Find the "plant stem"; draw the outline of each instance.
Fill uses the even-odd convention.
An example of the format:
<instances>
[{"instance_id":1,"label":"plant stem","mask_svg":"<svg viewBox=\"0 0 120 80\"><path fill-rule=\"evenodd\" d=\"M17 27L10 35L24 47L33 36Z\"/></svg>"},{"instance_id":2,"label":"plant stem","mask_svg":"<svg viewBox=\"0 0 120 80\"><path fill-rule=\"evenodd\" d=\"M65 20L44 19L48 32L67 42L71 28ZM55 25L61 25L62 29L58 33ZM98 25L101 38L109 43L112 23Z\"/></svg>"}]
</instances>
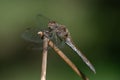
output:
<instances>
[{"instance_id":1,"label":"plant stem","mask_svg":"<svg viewBox=\"0 0 120 80\"><path fill-rule=\"evenodd\" d=\"M78 69L75 65L73 62L72 64L72 62L60 49L56 47L52 41L48 41L50 42L48 43L50 47L52 47L57 54L71 67L80 77L82 77L83 80L90 80L79 70Z\"/></svg>"},{"instance_id":2,"label":"plant stem","mask_svg":"<svg viewBox=\"0 0 120 80\"><path fill-rule=\"evenodd\" d=\"M42 63L41 76L41 80L46 80L46 75L47 63L47 55L48 49L47 51L48 45L48 38L44 37L43 42L43 50L42 55L43 53L42 59Z\"/></svg>"},{"instance_id":3,"label":"plant stem","mask_svg":"<svg viewBox=\"0 0 120 80\"><path fill-rule=\"evenodd\" d=\"M76 67L74 63L72 63L72 62L60 49L56 47L54 43L46 37L44 38L48 40L45 41L48 43L47 46L48 48L48 45L53 48L56 53L70 66L83 80L90 80L80 71L82 70L80 70ZM45 58L45 61L43 60L42 66L43 64L42 69L43 70L45 70L41 72L45 72L45 73L42 73L41 80L45 80L46 73L46 67L47 62ZM38 32L38 33L41 37L44 36L43 32ZM45 48L43 51L44 54L46 52L47 54L47 50ZM46 48L45 45L44 47ZM45 52L44 53L44 51L45 51ZM42 79L43 78L45 79Z\"/></svg>"}]
</instances>

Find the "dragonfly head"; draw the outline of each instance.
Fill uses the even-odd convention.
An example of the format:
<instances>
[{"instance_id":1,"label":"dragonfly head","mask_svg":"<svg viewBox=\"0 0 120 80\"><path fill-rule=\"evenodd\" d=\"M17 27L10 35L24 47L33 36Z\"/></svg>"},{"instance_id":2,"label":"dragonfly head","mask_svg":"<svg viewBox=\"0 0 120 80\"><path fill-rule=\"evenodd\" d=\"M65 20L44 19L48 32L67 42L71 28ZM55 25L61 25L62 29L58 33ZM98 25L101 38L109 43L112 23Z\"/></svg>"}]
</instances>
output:
<instances>
[{"instance_id":1,"label":"dragonfly head","mask_svg":"<svg viewBox=\"0 0 120 80\"><path fill-rule=\"evenodd\" d=\"M48 28L52 29L50 30L55 30L58 26L58 24L54 21L50 21L48 24Z\"/></svg>"}]
</instances>

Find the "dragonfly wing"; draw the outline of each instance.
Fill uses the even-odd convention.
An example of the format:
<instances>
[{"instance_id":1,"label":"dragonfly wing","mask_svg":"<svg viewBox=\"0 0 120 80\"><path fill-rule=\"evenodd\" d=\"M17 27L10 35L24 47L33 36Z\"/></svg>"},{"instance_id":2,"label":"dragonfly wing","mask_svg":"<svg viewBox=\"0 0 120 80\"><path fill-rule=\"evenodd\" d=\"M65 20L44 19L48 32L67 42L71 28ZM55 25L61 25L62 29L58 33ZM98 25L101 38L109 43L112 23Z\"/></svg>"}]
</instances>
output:
<instances>
[{"instance_id":1,"label":"dragonfly wing","mask_svg":"<svg viewBox=\"0 0 120 80\"><path fill-rule=\"evenodd\" d=\"M38 28L39 26L39 29L43 30L48 27L49 20L50 21L52 20L47 17L41 14L37 14L39 15L36 15L36 23Z\"/></svg>"},{"instance_id":2,"label":"dragonfly wing","mask_svg":"<svg viewBox=\"0 0 120 80\"><path fill-rule=\"evenodd\" d=\"M40 37L37 33L38 33L39 29L35 28L29 28L25 30L22 35L22 38L28 41L36 43L41 43L41 41L42 41Z\"/></svg>"},{"instance_id":3,"label":"dragonfly wing","mask_svg":"<svg viewBox=\"0 0 120 80\"><path fill-rule=\"evenodd\" d=\"M37 33L40 31L47 30L48 28L47 29L48 22L51 20L43 15L39 14L37 15L35 21L36 19L35 23L36 21L36 25L34 27L30 27L25 30L22 35L22 38L26 40L31 42L40 43L42 41L40 37Z\"/></svg>"},{"instance_id":4,"label":"dragonfly wing","mask_svg":"<svg viewBox=\"0 0 120 80\"><path fill-rule=\"evenodd\" d=\"M77 53L86 64L94 73L96 73L95 69L88 59L77 49L70 38L66 38L66 39L65 43Z\"/></svg>"}]
</instances>

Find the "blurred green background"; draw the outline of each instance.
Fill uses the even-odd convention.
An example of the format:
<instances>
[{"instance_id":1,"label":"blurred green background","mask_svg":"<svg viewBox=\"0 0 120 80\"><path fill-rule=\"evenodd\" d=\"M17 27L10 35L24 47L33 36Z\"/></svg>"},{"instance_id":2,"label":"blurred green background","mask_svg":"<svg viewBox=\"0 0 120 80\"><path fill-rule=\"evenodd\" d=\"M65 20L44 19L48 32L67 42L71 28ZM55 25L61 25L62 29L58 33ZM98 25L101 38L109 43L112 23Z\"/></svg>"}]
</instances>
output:
<instances>
[{"instance_id":1,"label":"blurred green background","mask_svg":"<svg viewBox=\"0 0 120 80\"><path fill-rule=\"evenodd\" d=\"M59 22L67 26L75 43L77 46L87 57L93 64L95 67L97 73L96 74L92 73L89 69L82 61L79 57L79 56L74 54L74 53L71 49L66 46L63 50L63 51L76 65L80 69L91 79L89 80L119 80L120 72L120 50L120 15L119 5L117 1L90 0L92 1L86 0L8 0L10 1L4 0L0 0L0 80L40 80L41 62L41 52L38 50L33 50L29 47L30 43L22 39L21 36L22 32L28 27L31 26L35 26L35 18L37 14L42 14ZM51 50L48 55L47 80L82 80L60 57Z\"/></svg>"}]
</instances>

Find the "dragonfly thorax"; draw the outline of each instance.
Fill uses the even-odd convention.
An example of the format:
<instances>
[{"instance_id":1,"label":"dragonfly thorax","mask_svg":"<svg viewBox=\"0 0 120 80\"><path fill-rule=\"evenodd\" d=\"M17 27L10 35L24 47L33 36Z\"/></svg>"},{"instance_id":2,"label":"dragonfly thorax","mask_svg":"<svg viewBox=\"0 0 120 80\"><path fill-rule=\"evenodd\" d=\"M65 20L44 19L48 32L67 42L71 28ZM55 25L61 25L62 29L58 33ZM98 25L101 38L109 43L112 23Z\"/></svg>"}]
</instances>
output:
<instances>
[{"instance_id":1,"label":"dragonfly thorax","mask_svg":"<svg viewBox=\"0 0 120 80\"><path fill-rule=\"evenodd\" d=\"M59 26L56 31L57 35L61 38L65 40L69 35L68 29L63 25L57 25Z\"/></svg>"},{"instance_id":2,"label":"dragonfly thorax","mask_svg":"<svg viewBox=\"0 0 120 80\"><path fill-rule=\"evenodd\" d=\"M54 21L50 21L48 24L48 28L52 30L56 30L57 27L58 29L58 23L57 23Z\"/></svg>"}]
</instances>

